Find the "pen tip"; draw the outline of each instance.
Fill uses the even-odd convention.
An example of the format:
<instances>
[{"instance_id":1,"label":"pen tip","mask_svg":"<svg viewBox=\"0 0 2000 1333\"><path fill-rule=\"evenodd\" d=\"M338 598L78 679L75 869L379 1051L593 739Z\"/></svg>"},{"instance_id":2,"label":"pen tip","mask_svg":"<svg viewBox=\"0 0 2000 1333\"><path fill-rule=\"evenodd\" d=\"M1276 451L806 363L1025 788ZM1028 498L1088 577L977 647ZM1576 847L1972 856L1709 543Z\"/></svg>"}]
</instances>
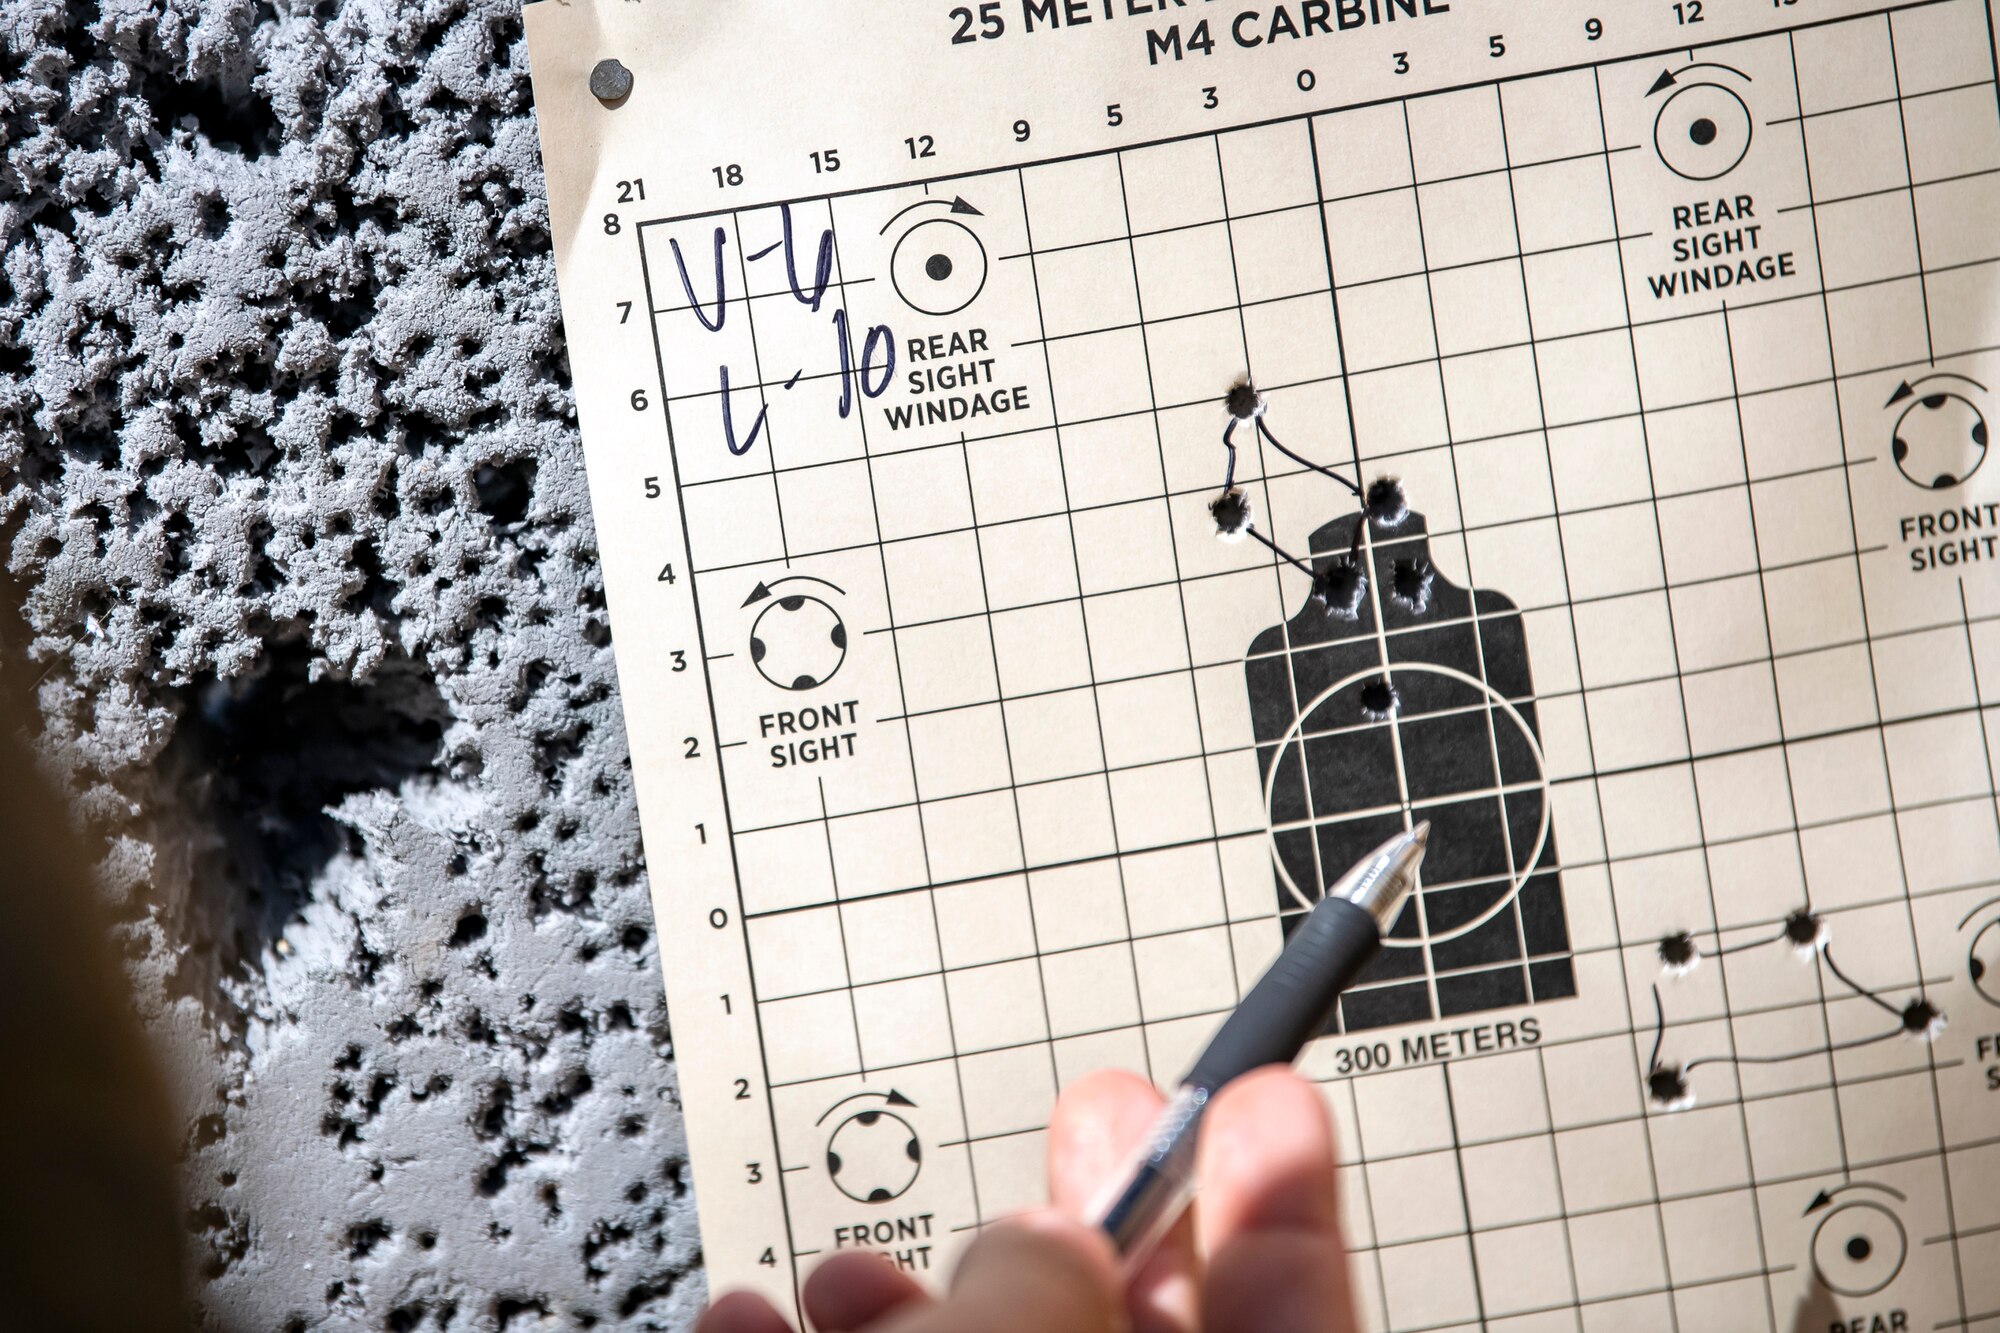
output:
<instances>
[{"instance_id":1,"label":"pen tip","mask_svg":"<svg viewBox=\"0 0 2000 1333\"><path fill-rule=\"evenodd\" d=\"M1393 836L1329 888L1326 897L1344 899L1368 912L1381 930L1388 931L1417 883L1418 873L1423 861L1431 825L1426 821L1418 821L1410 828Z\"/></svg>"}]
</instances>

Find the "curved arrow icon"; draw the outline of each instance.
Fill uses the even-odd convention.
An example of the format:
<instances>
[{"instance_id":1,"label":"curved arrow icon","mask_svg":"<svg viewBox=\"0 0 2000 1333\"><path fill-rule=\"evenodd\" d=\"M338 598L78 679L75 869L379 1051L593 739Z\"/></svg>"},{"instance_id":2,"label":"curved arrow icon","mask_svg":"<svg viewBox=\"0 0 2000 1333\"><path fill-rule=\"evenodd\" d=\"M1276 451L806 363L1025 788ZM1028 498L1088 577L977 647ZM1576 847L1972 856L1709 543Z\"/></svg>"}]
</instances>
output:
<instances>
[{"instance_id":1,"label":"curved arrow icon","mask_svg":"<svg viewBox=\"0 0 2000 1333\"><path fill-rule=\"evenodd\" d=\"M892 216L877 235L884 235L900 219L908 213L920 208L933 205L949 205L949 212L958 215L983 216L983 212L960 196L954 196L951 200L935 199L922 200L909 206Z\"/></svg>"},{"instance_id":2,"label":"curved arrow icon","mask_svg":"<svg viewBox=\"0 0 2000 1333\"><path fill-rule=\"evenodd\" d=\"M862 1098L875 1097L884 1098L886 1105L915 1107L916 1103L895 1089L890 1089L887 1093L868 1091L852 1094L839 1100L831 1106L815 1121L815 1125L820 1124L837 1109L848 1102Z\"/></svg>"},{"instance_id":3,"label":"curved arrow icon","mask_svg":"<svg viewBox=\"0 0 2000 1333\"><path fill-rule=\"evenodd\" d=\"M830 581L812 576L792 575L767 582L760 580L741 606L745 608L775 595L773 589L779 585L799 581L817 583L845 596L845 590Z\"/></svg>"},{"instance_id":4,"label":"curved arrow icon","mask_svg":"<svg viewBox=\"0 0 2000 1333\"><path fill-rule=\"evenodd\" d=\"M1697 62L1685 66L1678 70L1664 70L1648 90L1646 95L1650 97L1669 87L1675 86L1678 76L1693 70L1706 68L1724 70L1736 75L1747 81L1754 81L1753 77L1745 72L1734 67L1717 62Z\"/></svg>"},{"instance_id":5,"label":"curved arrow icon","mask_svg":"<svg viewBox=\"0 0 2000 1333\"><path fill-rule=\"evenodd\" d=\"M1909 380L1902 381L1884 406L1891 406L1916 394L1915 385L1921 385L1936 379L1952 379L1971 385L1982 392L1986 392L1986 386L1969 377L1948 372L1935 372L1917 379L1914 384Z\"/></svg>"},{"instance_id":6,"label":"curved arrow icon","mask_svg":"<svg viewBox=\"0 0 2000 1333\"><path fill-rule=\"evenodd\" d=\"M1907 1202L1907 1195L1889 1186L1875 1182L1861 1181L1848 1183L1828 1189L1821 1189L1807 1206L1801 1216L1806 1216L1831 1204L1834 1196L1853 1189L1868 1189L1877 1190L1890 1195L1901 1201Z\"/></svg>"}]
</instances>

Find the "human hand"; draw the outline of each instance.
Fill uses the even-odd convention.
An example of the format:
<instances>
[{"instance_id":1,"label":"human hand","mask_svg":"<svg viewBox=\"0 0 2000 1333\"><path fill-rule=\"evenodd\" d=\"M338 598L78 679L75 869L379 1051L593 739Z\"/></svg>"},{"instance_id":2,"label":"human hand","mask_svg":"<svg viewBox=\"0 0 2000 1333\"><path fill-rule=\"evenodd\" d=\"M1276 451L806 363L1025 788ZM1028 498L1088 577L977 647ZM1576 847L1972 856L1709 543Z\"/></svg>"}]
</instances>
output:
<instances>
[{"instance_id":1,"label":"human hand","mask_svg":"<svg viewBox=\"0 0 2000 1333\"><path fill-rule=\"evenodd\" d=\"M968 1248L941 1300L878 1256L858 1251L836 1254L812 1273L801 1294L806 1313L819 1333L1103 1333L1130 1326L1134 1333L1354 1333L1347 1258L1338 1228L1331 1125L1318 1091L1287 1068L1267 1068L1239 1079L1217 1094L1200 1131L1200 1199L1127 1286L1117 1257L1102 1234L1076 1220L1121 1169L1163 1104L1159 1091L1135 1075L1107 1070L1077 1081L1060 1098L1049 1132L1050 1210L995 1224ZM698 1322L695 1333L792 1333L786 1320L760 1296L738 1292L719 1299Z\"/></svg>"}]
</instances>

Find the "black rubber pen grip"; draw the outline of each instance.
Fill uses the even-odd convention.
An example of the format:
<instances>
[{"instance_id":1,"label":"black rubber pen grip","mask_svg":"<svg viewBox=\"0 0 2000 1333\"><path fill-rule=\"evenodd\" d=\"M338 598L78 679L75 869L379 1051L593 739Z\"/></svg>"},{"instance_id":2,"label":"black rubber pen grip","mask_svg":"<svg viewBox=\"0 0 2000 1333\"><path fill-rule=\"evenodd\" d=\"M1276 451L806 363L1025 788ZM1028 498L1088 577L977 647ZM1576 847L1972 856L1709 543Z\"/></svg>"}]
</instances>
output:
<instances>
[{"instance_id":1,"label":"black rubber pen grip","mask_svg":"<svg viewBox=\"0 0 2000 1333\"><path fill-rule=\"evenodd\" d=\"M1382 936L1370 913L1344 898L1328 898L1319 903L1294 932L1275 962L1237 1006L1187 1075L1184 1083L1213 1090L1254 1069L1271 1064L1290 1064L1310 1041L1325 1030L1341 994L1378 950Z\"/></svg>"}]
</instances>

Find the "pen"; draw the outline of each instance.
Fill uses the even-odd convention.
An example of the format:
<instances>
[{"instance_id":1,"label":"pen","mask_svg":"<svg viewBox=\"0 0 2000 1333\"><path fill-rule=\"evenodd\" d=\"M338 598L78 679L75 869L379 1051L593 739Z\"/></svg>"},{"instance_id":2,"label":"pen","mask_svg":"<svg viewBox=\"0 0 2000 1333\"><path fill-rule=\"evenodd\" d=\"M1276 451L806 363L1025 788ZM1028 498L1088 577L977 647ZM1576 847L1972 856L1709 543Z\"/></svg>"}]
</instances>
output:
<instances>
[{"instance_id":1,"label":"pen","mask_svg":"<svg viewBox=\"0 0 2000 1333\"><path fill-rule=\"evenodd\" d=\"M1323 1032L1339 998L1377 951L1413 888L1427 842L1429 823L1422 822L1387 841L1342 876L1295 930L1277 958L1229 1016L1195 1062L1135 1154L1132 1165L1091 1213L1090 1220L1107 1234L1130 1268L1135 1270L1188 1205L1196 1189L1196 1135L1212 1096L1234 1078L1268 1064L1290 1064L1310 1041Z\"/></svg>"}]
</instances>

